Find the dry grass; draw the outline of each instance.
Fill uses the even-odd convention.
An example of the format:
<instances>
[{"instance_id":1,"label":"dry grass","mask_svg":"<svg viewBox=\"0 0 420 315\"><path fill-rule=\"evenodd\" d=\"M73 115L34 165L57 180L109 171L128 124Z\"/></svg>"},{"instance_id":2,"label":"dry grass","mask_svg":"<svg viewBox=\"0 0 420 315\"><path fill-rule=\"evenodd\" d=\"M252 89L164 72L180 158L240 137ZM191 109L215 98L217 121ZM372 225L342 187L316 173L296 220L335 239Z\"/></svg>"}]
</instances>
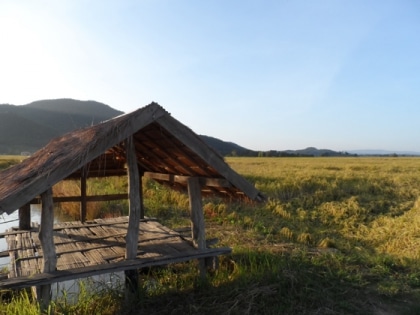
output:
<instances>
[{"instance_id":1,"label":"dry grass","mask_svg":"<svg viewBox=\"0 0 420 315\"><path fill-rule=\"evenodd\" d=\"M253 205L237 203L226 204L219 200L205 200L204 206L207 222L207 236L221 239L221 245L233 246L233 255L221 258L220 271L209 279L210 286L198 290L190 285L195 281L190 269L184 274L178 269L150 274L158 283L156 295L146 292L147 299L139 301L142 311L158 313L163 310L157 300L175 304L172 314L212 314L249 314L253 313L280 314L385 314L417 314L420 309L418 302L420 295L420 268L418 264L420 226L418 222L420 187L420 158L228 158L227 162L256 185L269 199L266 204ZM167 210L166 225L177 226L188 223L188 215L185 208L175 206ZM177 285L181 274L188 278ZM159 283L162 278L168 279ZM149 211L155 211L152 206Z\"/></svg>"},{"instance_id":2,"label":"dry grass","mask_svg":"<svg viewBox=\"0 0 420 315\"><path fill-rule=\"evenodd\" d=\"M87 206L86 220L90 220L101 217L102 218L123 216L128 214L128 203L125 199L120 201L98 202L90 202ZM107 179L101 178L93 178L87 180L87 195L91 196L101 194L115 194L127 192L127 182L126 178L111 178ZM72 180L58 182L53 188L53 192L55 196L80 196L80 181ZM76 202L64 202L56 205L57 207L56 211L69 220L80 220L80 204Z\"/></svg>"}]
</instances>

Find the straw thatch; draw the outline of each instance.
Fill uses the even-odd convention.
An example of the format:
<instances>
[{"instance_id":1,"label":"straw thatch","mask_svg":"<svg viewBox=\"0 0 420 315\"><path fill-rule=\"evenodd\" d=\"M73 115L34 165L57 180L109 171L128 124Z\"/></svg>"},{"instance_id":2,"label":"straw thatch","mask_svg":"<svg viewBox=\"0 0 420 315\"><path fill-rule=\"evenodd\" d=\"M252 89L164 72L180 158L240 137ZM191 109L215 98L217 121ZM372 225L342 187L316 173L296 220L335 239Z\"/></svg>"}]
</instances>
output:
<instances>
[{"instance_id":1,"label":"straw thatch","mask_svg":"<svg viewBox=\"0 0 420 315\"><path fill-rule=\"evenodd\" d=\"M80 177L84 169L89 177L126 175L124 140L132 136L135 144L138 166L142 173L158 181L177 189L186 189L187 185L184 179L190 176L199 177L203 193L209 193L232 198L243 197L253 200L262 200L263 196L248 182L229 167L220 155L206 144L191 130L172 117L156 102L135 111L87 128L74 131L55 139L21 163L0 173L0 214L4 212L9 213L26 204L61 180Z\"/></svg>"}]
</instances>

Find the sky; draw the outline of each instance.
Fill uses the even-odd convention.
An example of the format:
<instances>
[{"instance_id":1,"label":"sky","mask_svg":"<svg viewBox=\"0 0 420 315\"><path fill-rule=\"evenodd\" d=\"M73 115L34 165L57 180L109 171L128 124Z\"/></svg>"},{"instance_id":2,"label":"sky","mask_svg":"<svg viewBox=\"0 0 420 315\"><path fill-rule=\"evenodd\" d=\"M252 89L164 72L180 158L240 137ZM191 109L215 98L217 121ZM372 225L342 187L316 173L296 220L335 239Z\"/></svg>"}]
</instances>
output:
<instances>
[{"instance_id":1,"label":"sky","mask_svg":"<svg viewBox=\"0 0 420 315\"><path fill-rule=\"evenodd\" d=\"M420 151L420 1L396 0L307 1L291 0L214 0L208 1L186 0L0 0L0 104L24 105L37 100L63 98L98 101L128 113L155 101L195 132L235 143L253 150L292 150L313 147L343 151L362 149L379 149L395 151Z\"/></svg>"}]
</instances>

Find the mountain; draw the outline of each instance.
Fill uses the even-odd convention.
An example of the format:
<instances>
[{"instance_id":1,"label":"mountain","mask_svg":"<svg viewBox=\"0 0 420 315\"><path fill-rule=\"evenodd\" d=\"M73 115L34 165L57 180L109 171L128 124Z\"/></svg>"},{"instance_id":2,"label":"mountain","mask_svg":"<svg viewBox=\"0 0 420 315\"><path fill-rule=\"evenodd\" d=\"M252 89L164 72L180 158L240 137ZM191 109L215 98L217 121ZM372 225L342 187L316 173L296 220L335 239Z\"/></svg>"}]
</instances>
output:
<instances>
[{"instance_id":1,"label":"mountain","mask_svg":"<svg viewBox=\"0 0 420 315\"><path fill-rule=\"evenodd\" d=\"M0 154L20 154L24 152L32 153L45 145L53 138L60 136L67 132L89 126L114 117L124 113L114 109L107 105L93 101L82 101L71 99L56 99L54 100L45 100L33 102L29 104L18 106L7 104L0 105ZM256 151L245 148L232 142L223 141L216 138L204 135L199 135L203 140L217 151L223 156L339 156L344 154L330 150L319 150L315 148L309 148L294 151L290 150L284 151Z\"/></svg>"},{"instance_id":2,"label":"mountain","mask_svg":"<svg viewBox=\"0 0 420 315\"><path fill-rule=\"evenodd\" d=\"M70 99L57 99L55 100L49 100L37 101L26 105L18 106L6 104L0 105L0 153L5 154L19 154L23 151L34 152L46 144L53 138L70 131L92 125L119 115L124 113L114 109L107 105L93 101L81 101Z\"/></svg>"},{"instance_id":3,"label":"mountain","mask_svg":"<svg viewBox=\"0 0 420 315\"><path fill-rule=\"evenodd\" d=\"M96 124L102 121L110 119L123 113L105 104L93 101L82 101L70 99L40 100L26 105L17 106L8 104L0 104L0 154L21 154L21 152L34 152L48 143L51 139L73 130ZM203 140L223 156L297 157L374 155L420 155L418 152L398 152L371 150L340 152L327 149L319 149L312 147L299 150L289 150L279 151L275 150L263 151L257 151L248 149L232 142L224 141L210 136L200 135Z\"/></svg>"},{"instance_id":4,"label":"mountain","mask_svg":"<svg viewBox=\"0 0 420 315\"><path fill-rule=\"evenodd\" d=\"M217 151L223 156L233 156L264 157L299 157L340 156L351 156L352 154L345 152L340 152L327 149L318 149L314 147L309 147L305 149L295 150L290 150L278 151L274 150L264 151L257 151L248 149L238 145L232 142L228 142L215 138L203 135L199 135L203 140Z\"/></svg>"},{"instance_id":5,"label":"mountain","mask_svg":"<svg viewBox=\"0 0 420 315\"><path fill-rule=\"evenodd\" d=\"M326 149L318 149L314 147L308 147L308 148L297 150L293 150L279 151L282 152L286 152L292 154L294 154L300 156L315 156L313 157L320 156L346 156L351 155L347 152L335 151L334 150Z\"/></svg>"},{"instance_id":6,"label":"mountain","mask_svg":"<svg viewBox=\"0 0 420 315\"><path fill-rule=\"evenodd\" d=\"M247 156L247 155L256 153L256 151L253 151L240 146L232 142L228 142L212 137L204 135L200 135L201 138L210 146L223 156L234 155L243 156Z\"/></svg>"},{"instance_id":7,"label":"mountain","mask_svg":"<svg viewBox=\"0 0 420 315\"><path fill-rule=\"evenodd\" d=\"M351 150L350 153L360 155L375 156L384 155L388 155L408 156L420 156L420 152L412 151L400 151L380 150Z\"/></svg>"},{"instance_id":8,"label":"mountain","mask_svg":"<svg viewBox=\"0 0 420 315\"><path fill-rule=\"evenodd\" d=\"M334 157L349 156L353 156L347 152L336 151L328 149L318 149L314 147L308 147L308 148L297 150L288 150L280 151L270 150L272 151L259 152L257 156L283 157Z\"/></svg>"}]
</instances>

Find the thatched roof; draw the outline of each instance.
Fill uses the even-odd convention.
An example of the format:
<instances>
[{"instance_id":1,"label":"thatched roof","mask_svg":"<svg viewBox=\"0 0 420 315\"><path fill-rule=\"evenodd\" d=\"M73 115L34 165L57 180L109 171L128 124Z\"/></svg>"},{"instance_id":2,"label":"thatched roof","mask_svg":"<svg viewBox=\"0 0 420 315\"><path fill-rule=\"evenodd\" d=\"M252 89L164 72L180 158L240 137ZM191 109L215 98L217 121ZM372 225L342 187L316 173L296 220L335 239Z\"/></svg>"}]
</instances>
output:
<instances>
[{"instance_id":1,"label":"thatched roof","mask_svg":"<svg viewBox=\"0 0 420 315\"><path fill-rule=\"evenodd\" d=\"M147 176L176 189L186 189L186 178L193 176L199 177L202 185L202 192L233 198L247 198L251 200L262 200L263 196L248 182L234 171L224 162L223 158L190 129L172 117L156 102L128 114L122 115L94 126L74 131L55 139L21 163L0 173L0 213L10 213L29 202L61 180L81 177L82 169L86 169L88 177L126 175L124 140L133 135L139 169Z\"/></svg>"}]
</instances>

